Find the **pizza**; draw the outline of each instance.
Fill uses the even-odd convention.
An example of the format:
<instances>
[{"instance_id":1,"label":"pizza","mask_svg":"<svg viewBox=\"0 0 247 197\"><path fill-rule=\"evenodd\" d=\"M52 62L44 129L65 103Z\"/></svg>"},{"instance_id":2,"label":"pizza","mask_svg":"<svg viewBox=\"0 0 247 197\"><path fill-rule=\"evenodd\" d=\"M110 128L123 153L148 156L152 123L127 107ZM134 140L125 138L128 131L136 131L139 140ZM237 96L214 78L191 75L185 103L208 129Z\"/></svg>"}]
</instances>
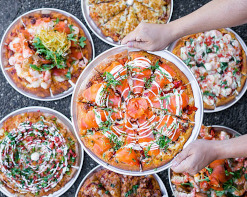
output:
<instances>
[{"instance_id":1,"label":"pizza","mask_svg":"<svg viewBox=\"0 0 247 197\"><path fill-rule=\"evenodd\" d=\"M42 113L43 112L29 112L10 117L6 120L0 130L0 155L0 179L2 187L6 188L13 196L47 196L63 188L67 182L69 182L76 172L79 165L78 154L78 144L76 139L72 133L68 129L56 116Z\"/></svg>"},{"instance_id":2,"label":"pizza","mask_svg":"<svg viewBox=\"0 0 247 197\"><path fill-rule=\"evenodd\" d=\"M245 83L246 79L247 64L246 61L246 55L241 45L233 33L221 28L220 30L214 30L187 36L180 39L173 50L173 53L182 59L188 66L191 70L200 86L203 98L204 106L205 109L214 109L219 106L225 105L235 99L236 95L241 91Z\"/></svg>"},{"instance_id":3,"label":"pizza","mask_svg":"<svg viewBox=\"0 0 247 197\"><path fill-rule=\"evenodd\" d=\"M170 0L121 0L123 1L117 0L89 0L89 14L95 24L99 27L102 32L104 36L109 37L113 39L113 41L119 41L125 37L125 36L136 28L140 22L144 22L162 24L167 23L168 19L169 19L171 6Z\"/></svg>"},{"instance_id":4,"label":"pizza","mask_svg":"<svg viewBox=\"0 0 247 197\"><path fill-rule=\"evenodd\" d=\"M171 172L171 181L173 185L174 193L175 197L198 196L202 197L213 196L217 197L238 196L247 196L247 184L246 180L247 173L246 168L247 158L236 158L234 159L225 159L217 160L211 163L205 168L198 173L192 176L187 173L179 173ZM227 140L236 136L223 130L215 130L214 128L202 126L200 134L198 138L202 138L208 140Z\"/></svg>"},{"instance_id":5,"label":"pizza","mask_svg":"<svg viewBox=\"0 0 247 197\"><path fill-rule=\"evenodd\" d=\"M86 179L85 183L81 187L77 197L134 197L144 197L142 196L151 197L161 197L162 195L159 184L156 179L152 175L146 176L137 176L121 175L106 169L102 169L93 173L90 178Z\"/></svg>"},{"instance_id":6,"label":"pizza","mask_svg":"<svg viewBox=\"0 0 247 197\"><path fill-rule=\"evenodd\" d=\"M41 98L52 97L62 93L73 87L77 80L77 79L92 57L92 47L90 42L80 25L71 18L57 12L52 12L49 14L34 13L30 15L22 17L20 22L15 25L10 33L6 35L3 55L6 60L3 65L7 73L18 88L26 92Z\"/></svg>"},{"instance_id":7,"label":"pizza","mask_svg":"<svg viewBox=\"0 0 247 197\"><path fill-rule=\"evenodd\" d=\"M182 148L190 136L194 126L194 120L197 109L194 103L194 98L190 83L187 78L174 64L159 56L143 51L139 51L133 52L125 51L109 57L102 61L99 65L95 65L94 69L81 85L76 104L76 112L80 138L86 147L94 153L97 157L111 165L121 169L136 171L143 171L156 168L169 162Z\"/></svg>"}]
</instances>

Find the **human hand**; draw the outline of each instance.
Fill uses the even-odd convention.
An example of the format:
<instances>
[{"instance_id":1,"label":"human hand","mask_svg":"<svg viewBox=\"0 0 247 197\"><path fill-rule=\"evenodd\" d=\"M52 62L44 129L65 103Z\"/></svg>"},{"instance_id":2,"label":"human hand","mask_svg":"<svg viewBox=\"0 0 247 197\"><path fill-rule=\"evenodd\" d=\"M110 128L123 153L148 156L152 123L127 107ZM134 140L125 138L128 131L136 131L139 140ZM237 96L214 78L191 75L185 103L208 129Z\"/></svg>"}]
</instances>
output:
<instances>
[{"instance_id":1,"label":"human hand","mask_svg":"<svg viewBox=\"0 0 247 197\"><path fill-rule=\"evenodd\" d=\"M156 51L165 49L168 45L176 39L175 32L173 26L170 24L154 24L141 22L136 28L135 30L130 33L122 40L121 44L123 45L127 44L128 47L132 47L141 49L143 50Z\"/></svg>"},{"instance_id":2,"label":"human hand","mask_svg":"<svg viewBox=\"0 0 247 197\"><path fill-rule=\"evenodd\" d=\"M204 140L200 139L195 141L191 143L173 160L172 165L172 170L178 173L187 172L192 175L196 174L197 173L202 169L218 158L218 145L217 147L218 142L213 140Z\"/></svg>"}]
</instances>

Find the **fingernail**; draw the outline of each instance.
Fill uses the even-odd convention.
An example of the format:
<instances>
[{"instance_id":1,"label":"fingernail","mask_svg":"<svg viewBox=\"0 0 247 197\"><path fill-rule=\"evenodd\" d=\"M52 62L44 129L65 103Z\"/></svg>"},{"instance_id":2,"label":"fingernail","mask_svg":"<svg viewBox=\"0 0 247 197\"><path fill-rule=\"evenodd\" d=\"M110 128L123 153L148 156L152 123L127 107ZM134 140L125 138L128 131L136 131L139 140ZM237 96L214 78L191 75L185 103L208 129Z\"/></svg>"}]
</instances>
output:
<instances>
[{"instance_id":1,"label":"fingernail","mask_svg":"<svg viewBox=\"0 0 247 197\"><path fill-rule=\"evenodd\" d=\"M133 47L133 42L128 42L127 45L129 47Z\"/></svg>"}]
</instances>

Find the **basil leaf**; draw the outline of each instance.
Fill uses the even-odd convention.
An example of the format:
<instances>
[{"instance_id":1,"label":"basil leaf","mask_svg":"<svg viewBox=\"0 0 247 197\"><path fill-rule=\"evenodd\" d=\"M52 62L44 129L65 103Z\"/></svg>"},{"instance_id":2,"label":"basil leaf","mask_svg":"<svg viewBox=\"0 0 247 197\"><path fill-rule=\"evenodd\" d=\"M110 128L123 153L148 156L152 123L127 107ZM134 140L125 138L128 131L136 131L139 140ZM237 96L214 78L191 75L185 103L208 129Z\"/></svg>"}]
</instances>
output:
<instances>
[{"instance_id":1,"label":"basil leaf","mask_svg":"<svg viewBox=\"0 0 247 197\"><path fill-rule=\"evenodd\" d=\"M83 41L86 41L86 37L81 37L79 40L79 44L83 49L85 47L86 43Z\"/></svg>"},{"instance_id":2,"label":"basil leaf","mask_svg":"<svg viewBox=\"0 0 247 197\"><path fill-rule=\"evenodd\" d=\"M206 51L206 53L211 53L212 51L212 49L211 48L207 48Z\"/></svg>"},{"instance_id":3,"label":"basil leaf","mask_svg":"<svg viewBox=\"0 0 247 197\"><path fill-rule=\"evenodd\" d=\"M216 52L220 51L219 50L219 46L215 45L212 46L216 48Z\"/></svg>"},{"instance_id":4,"label":"basil leaf","mask_svg":"<svg viewBox=\"0 0 247 197\"><path fill-rule=\"evenodd\" d=\"M190 65L189 64L191 60L191 58L186 59L188 60L183 60L186 65Z\"/></svg>"},{"instance_id":5,"label":"basil leaf","mask_svg":"<svg viewBox=\"0 0 247 197\"><path fill-rule=\"evenodd\" d=\"M71 72L69 70L65 76L69 79L71 79Z\"/></svg>"},{"instance_id":6,"label":"basil leaf","mask_svg":"<svg viewBox=\"0 0 247 197\"><path fill-rule=\"evenodd\" d=\"M222 72L224 72L228 67L228 63L226 62L220 62L220 67Z\"/></svg>"},{"instance_id":7,"label":"basil leaf","mask_svg":"<svg viewBox=\"0 0 247 197\"><path fill-rule=\"evenodd\" d=\"M50 70L56 66L53 64L48 65L48 64L41 65L40 67L35 66L37 65L31 64L30 63L30 67L34 70L41 71L45 71Z\"/></svg>"},{"instance_id":8,"label":"basil leaf","mask_svg":"<svg viewBox=\"0 0 247 197\"><path fill-rule=\"evenodd\" d=\"M208 91L205 91L204 90L203 95L208 96L216 97L216 95L215 94Z\"/></svg>"}]
</instances>

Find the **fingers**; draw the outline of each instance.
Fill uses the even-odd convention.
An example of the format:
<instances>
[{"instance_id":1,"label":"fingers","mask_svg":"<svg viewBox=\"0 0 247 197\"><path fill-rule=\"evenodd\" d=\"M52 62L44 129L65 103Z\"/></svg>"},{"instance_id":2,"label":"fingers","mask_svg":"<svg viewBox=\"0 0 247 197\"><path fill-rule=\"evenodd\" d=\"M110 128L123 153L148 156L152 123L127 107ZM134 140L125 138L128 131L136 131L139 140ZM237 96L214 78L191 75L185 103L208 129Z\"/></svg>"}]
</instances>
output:
<instances>
[{"instance_id":1,"label":"fingers","mask_svg":"<svg viewBox=\"0 0 247 197\"><path fill-rule=\"evenodd\" d=\"M132 41L136 41L136 37L137 33L135 29L134 31L133 31L126 36L125 36L121 42L122 45L126 45L127 43Z\"/></svg>"},{"instance_id":2,"label":"fingers","mask_svg":"<svg viewBox=\"0 0 247 197\"><path fill-rule=\"evenodd\" d=\"M176 158L174 158L174 160L172 162L172 168L176 167L184 160L190 155L188 155L189 151L189 147L188 147L186 148L182 151L182 152L178 154Z\"/></svg>"},{"instance_id":3,"label":"fingers","mask_svg":"<svg viewBox=\"0 0 247 197\"><path fill-rule=\"evenodd\" d=\"M127 43L128 48L129 47L141 49L145 50L149 50L147 49L146 48L146 42L139 41L141 42L135 41L131 41Z\"/></svg>"},{"instance_id":4,"label":"fingers","mask_svg":"<svg viewBox=\"0 0 247 197\"><path fill-rule=\"evenodd\" d=\"M181 161L178 165L174 166L172 166L172 170L177 173L181 173L186 172L190 173L188 170L188 168L190 164L190 157L186 157L185 159Z\"/></svg>"}]
</instances>

